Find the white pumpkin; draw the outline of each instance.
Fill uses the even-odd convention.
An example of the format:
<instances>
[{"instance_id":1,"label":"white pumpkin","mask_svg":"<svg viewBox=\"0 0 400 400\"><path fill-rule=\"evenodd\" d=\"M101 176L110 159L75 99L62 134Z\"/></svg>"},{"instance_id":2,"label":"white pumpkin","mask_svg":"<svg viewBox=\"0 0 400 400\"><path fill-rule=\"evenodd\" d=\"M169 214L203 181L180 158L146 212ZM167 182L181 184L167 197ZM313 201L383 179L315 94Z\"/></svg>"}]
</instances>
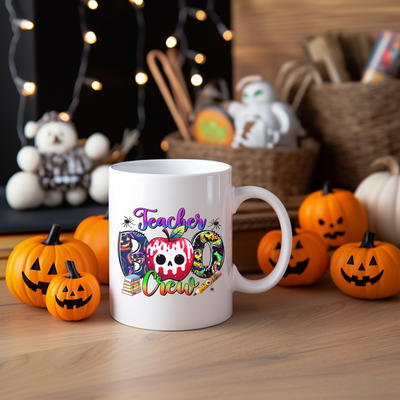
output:
<instances>
[{"instance_id":1,"label":"white pumpkin","mask_svg":"<svg viewBox=\"0 0 400 400\"><path fill-rule=\"evenodd\" d=\"M388 171L375 172L363 180L356 189L355 195L367 211L369 224L369 231L374 232L379 240L389 242L400 247L400 169L397 160L391 156L386 156L377 159L370 165L373 167L379 165L383 165L387 167Z\"/></svg>"}]
</instances>

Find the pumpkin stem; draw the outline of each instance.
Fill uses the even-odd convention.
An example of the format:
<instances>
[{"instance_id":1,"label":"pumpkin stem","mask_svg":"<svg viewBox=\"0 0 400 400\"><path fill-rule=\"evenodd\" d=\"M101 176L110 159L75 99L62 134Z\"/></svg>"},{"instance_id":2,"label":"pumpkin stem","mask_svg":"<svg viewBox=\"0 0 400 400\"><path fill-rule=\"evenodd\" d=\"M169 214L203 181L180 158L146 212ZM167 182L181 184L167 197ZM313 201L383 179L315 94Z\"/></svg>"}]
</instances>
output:
<instances>
[{"instance_id":1,"label":"pumpkin stem","mask_svg":"<svg viewBox=\"0 0 400 400\"><path fill-rule=\"evenodd\" d=\"M166 234L167 237L169 242L171 241L169 233L167 229L165 227L162 231Z\"/></svg>"},{"instance_id":2,"label":"pumpkin stem","mask_svg":"<svg viewBox=\"0 0 400 400\"><path fill-rule=\"evenodd\" d=\"M68 260L65 262L69 273L69 279L77 279L82 277L76 269L74 262Z\"/></svg>"},{"instance_id":3,"label":"pumpkin stem","mask_svg":"<svg viewBox=\"0 0 400 400\"><path fill-rule=\"evenodd\" d=\"M59 240L59 238L61 230L61 226L57 224L53 224L51 228L50 232L48 236L42 243L42 244L49 245L59 245L63 243Z\"/></svg>"},{"instance_id":4,"label":"pumpkin stem","mask_svg":"<svg viewBox=\"0 0 400 400\"><path fill-rule=\"evenodd\" d=\"M375 234L371 232L367 231L365 234L362 244L361 243L360 248L372 248L376 247L374 244L374 240Z\"/></svg>"},{"instance_id":5,"label":"pumpkin stem","mask_svg":"<svg viewBox=\"0 0 400 400\"><path fill-rule=\"evenodd\" d=\"M297 233L295 229L295 220L296 219L292 218L290 220L292 231L292 236L296 236L297 234Z\"/></svg>"},{"instance_id":6,"label":"pumpkin stem","mask_svg":"<svg viewBox=\"0 0 400 400\"><path fill-rule=\"evenodd\" d=\"M326 195L330 193L333 193L332 183L330 181L326 181L323 186L323 195Z\"/></svg>"},{"instance_id":7,"label":"pumpkin stem","mask_svg":"<svg viewBox=\"0 0 400 400\"><path fill-rule=\"evenodd\" d=\"M390 155L378 158L372 162L370 166L374 167L378 165L382 165L388 168L390 173L393 175L397 175L397 177L400 173L400 170L398 160L394 157Z\"/></svg>"},{"instance_id":8,"label":"pumpkin stem","mask_svg":"<svg viewBox=\"0 0 400 400\"><path fill-rule=\"evenodd\" d=\"M108 208L103 218L104 219L108 220L109 218L109 211Z\"/></svg>"}]
</instances>

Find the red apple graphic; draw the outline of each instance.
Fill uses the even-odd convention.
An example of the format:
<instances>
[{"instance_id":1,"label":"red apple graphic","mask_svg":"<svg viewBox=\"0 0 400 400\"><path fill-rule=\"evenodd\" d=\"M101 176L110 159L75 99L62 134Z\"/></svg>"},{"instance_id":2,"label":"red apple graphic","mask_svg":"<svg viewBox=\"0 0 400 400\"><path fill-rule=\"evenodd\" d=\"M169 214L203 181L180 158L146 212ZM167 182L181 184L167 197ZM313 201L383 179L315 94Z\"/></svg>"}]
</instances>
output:
<instances>
[{"instance_id":1,"label":"red apple graphic","mask_svg":"<svg viewBox=\"0 0 400 400\"><path fill-rule=\"evenodd\" d=\"M192 245L189 240L182 237L184 227L175 228L170 237L166 228L162 230L166 234L166 238L160 237L155 238L150 241L146 249L146 263L149 270L155 270L157 274L162 280L171 279L179 281L183 280L188 274L190 272L194 258L194 253Z\"/></svg>"}]
</instances>

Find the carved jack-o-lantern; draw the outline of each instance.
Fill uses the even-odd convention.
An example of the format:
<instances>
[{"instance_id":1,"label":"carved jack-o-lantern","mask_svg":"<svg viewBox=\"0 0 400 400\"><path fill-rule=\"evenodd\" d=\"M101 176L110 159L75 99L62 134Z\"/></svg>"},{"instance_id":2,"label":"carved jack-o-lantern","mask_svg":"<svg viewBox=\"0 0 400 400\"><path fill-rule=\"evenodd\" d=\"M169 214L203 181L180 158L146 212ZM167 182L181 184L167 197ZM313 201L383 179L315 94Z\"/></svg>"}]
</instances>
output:
<instances>
[{"instance_id":1,"label":"carved jack-o-lantern","mask_svg":"<svg viewBox=\"0 0 400 400\"><path fill-rule=\"evenodd\" d=\"M68 259L73 259L81 271L90 272L97 277L98 273L98 263L95 255L88 245L79 240L70 237L60 236L61 226L54 224L47 238L46 235L36 236L25 240L15 247L8 259L6 270L6 279L7 285L10 291L17 299L30 305L45 307L45 297L49 283L57 274L61 274L67 272L65 261Z\"/></svg>"},{"instance_id":2,"label":"carved jack-o-lantern","mask_svg":"<svg viewBox=\"0 0 400 400\"><path fill-rule=\"evenodd\" d=\"M313 231L319 234L328 246L333 247L338 247L344 244L361 240L368 226L367 213L361 204L355 197L352 192L341 189L332 189L330 182L325 182L323 189L310 194L303 202L300 207L298 215L300 226L305 229Z\"/></svg>"},{"instance_id":3,"label":"carved jack-o-lantern","mask_svg":"<svg viewBox=\"0 0 400 400\"><path fill-rule=\"evenodd\" d=\"M363 242L351 243L339 247L332 256L331 261L330 271L332 279L338 288L348 295L359 298L374 299L385 298L397 294L400 290L400 249L389 243L378 241L374 242L374 234L366 231Z\"/></svg>"},{"instance_id":4,"label":"carved jack-o-lantern","mask_svg":"<svg viewBox=\"0 0 400 400\"><path fill-rule=\"evenodd\" d=\"M292 234L293 236L291 258L285 273L278 285L289 286L307 285L315 283L321 279L327 270L328 266L328 256L326 247L322 239L316 233L294 227L294 221L291 219L292 227ZM257 256L259 265L265 274L271 273L279 258L281 246L281 230L275 230L267 233L261 240L258 246Z\"/></svg>"},{"instance_id":5,"label":"carved jack-o-lantern","mask_svg":"<svg viewBox=\"0 0 400 400\"><path fill-rule=\"evenodd\" d=\"M79 273L76 269L74 262L68 260L66 263L69 275L59 275L52 280L49 285L46 296L46 305L49 312L57 318L69 321L77 321L89 317L97 308L99 304L101 295L99 283L93 275L87 272Z\"/></svg>"}]
</instances>

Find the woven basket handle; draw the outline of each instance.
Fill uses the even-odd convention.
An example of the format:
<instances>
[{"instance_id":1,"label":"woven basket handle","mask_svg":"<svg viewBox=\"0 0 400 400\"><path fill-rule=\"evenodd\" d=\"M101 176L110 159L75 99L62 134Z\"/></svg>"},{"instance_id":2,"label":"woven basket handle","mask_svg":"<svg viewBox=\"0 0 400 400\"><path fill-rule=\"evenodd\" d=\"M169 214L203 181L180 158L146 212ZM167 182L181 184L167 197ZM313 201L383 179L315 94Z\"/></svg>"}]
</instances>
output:
<instances>
[{"instance_id":1,"label":"woven basket handle","mask_svg":"<svg viewBox=\"0 0 400 400\"><path fill-rule=\"evenodd\" d=\"M247 293L261 293L270 289L276 285L284 275L290 260L292 244L292 235L290 221L288 214L283 204L274 194L263 188L252 186L244 186L246 187L233 188L233 213L235 213L240 204L244 201L251 198L255 198L263 200L270 204L276 213L280 223L282 234L282 240L280 256L278 261L274 269L269 275L262 279L258 280L250 280L243 277L234 264L233 269L233 291L237 291Z\"/></svg>"},{"instance_id":2,"label":"woven basket handle","mask_svg":"<svg viewBox=\"0 0 400 400\"><path fill-rule=\"evenodd\" d=\"M159 50L151 50L147 55L147 62L150 70L174 119L175 122L184 140L190 141L191 139L187 119L181 113L183 107L189 113L192 109L189 98L187 98L185 90L182 87L180 81L175 74L174 70L167 56ZM161 64L164 72L167 77L175 95L179 98L179 104L175 101L170 89L164 79L163 75L156 62L157 59Z\"/></svg>"}]
</instances>

